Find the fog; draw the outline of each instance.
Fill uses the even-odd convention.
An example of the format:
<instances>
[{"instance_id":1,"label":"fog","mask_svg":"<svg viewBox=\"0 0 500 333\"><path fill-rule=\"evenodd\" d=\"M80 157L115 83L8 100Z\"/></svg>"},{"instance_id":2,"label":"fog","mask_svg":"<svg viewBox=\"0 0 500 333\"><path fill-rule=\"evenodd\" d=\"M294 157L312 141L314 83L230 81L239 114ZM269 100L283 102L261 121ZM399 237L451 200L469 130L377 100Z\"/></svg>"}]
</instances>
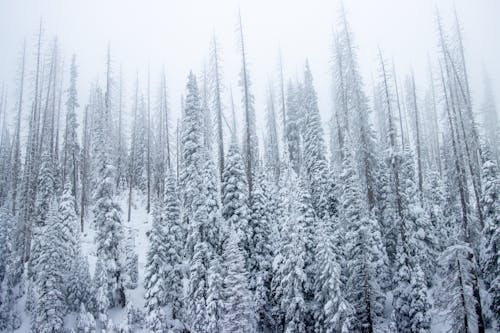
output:
<instances>
[{"instance_id":1,"label":"fog","mask_svg":"<svg viewBox=\"0 0 500 333\"><path fill-rule=\"evenodd\" d=\"M187 73L191 70L200 74L208 52L211 35L215 33L222 48L222 58L227 91L232 86L237 105L239 101L238 76L240 64L238 52L236 27L238 8L241 10L258 117L261 116L265 101L265 91L270 79L276 78L279 48L283 55L285 78L293 78L301 74L305 58L309 59L319 99L320 108L324 121L329 120L332 107L331 78L332 32L338 19L339 1L267 1L263 0L245 1L219 0L215 1L131 1L110 0L106 1L22 0L16 1L0 0L0 82L10 83L15 82L23 38L27 40L28 54L33 61L35 38L41 18L43 22L45 47L56 35L63 52L67 71L71 54L76 53L79 70L78 86L81 105L86 104L89 85L104 74L106 47L110 43L115 71L122 66L128 96L134 83L136 71L144 84L149 63L153 88L158 80L161 66L165 66L171 108L178 112L181 94L185 87ZM393 57L400 75L405 75L412 67L415 71L418 85L422 87L426 84L428 60L435 63L437 54L437 38L435 20L436 8L440 11L446 26L453 24L453 11L455 6L464 30L466 54L475 104L480 105L483 88L483 68L487 69L493 82L494 92L498 102L500 87L500 46L498 42L500 2L496 0L439 0L404 1L398 0L350 0L344 2L359 52L359 59L367 92L371 92L371 79L377 69L375 65L377 46L381 47L388 59ZM13 95L16 87L9 86L9 96ZM9 97L12 105L15 98Z\"/></svg>"}]
</instances>

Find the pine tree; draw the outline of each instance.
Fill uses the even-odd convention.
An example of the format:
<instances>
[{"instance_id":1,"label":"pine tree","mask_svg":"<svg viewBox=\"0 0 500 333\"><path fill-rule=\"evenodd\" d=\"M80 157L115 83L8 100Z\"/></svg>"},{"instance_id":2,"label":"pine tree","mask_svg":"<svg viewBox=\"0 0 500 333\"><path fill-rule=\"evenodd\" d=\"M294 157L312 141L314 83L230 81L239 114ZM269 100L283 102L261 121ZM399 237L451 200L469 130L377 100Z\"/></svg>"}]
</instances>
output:
<instances>
[{"instance_id":1,"label":"pine tree","mask_svg":"<svg viewBox=\"0 0 500 333\"><path fill-rule=\"evenodd\" d=\"M304 161L305 173L307 176L310 188L312 203L314 207L316 215L321 218L334 213L328 211L329 206L327 193L328 185L327 179L328 175L328 166L326 158L326 151L323 134L323 130L317 102L317 98L315 90L313 86L313 79L308 62L306 62L304 78L303 100L304 118L303 133Z\"/></svg>"},{"instance_id":2,"label":"pine tree","mask_svg":"<svg viewBox=\"0 0 500 333\"><path fill-rule=\"evenodd\" d=\"M346 297L353 306L355 319L353 323L353 332L372 332L376 331L381 317L385 299L381 289L380 285L387 273L387 261L378 225L368 214L366 204L363 200L359 188L359 183L355 168L354 168L350 151L346 148L344 154L343 171L341 177L342 190L341 199L342 214L341 223L347 226L345 238L346 268L347 277L346 286ZM347 142L346 147L350 146Z\"/></svg>"},{"instance_id":3,"label":"pine tree","mask_svg":"<svg viewBox=\"0 0 500 333\"><path fill-rule=\"evenodd\" d=\"M482 272L491 300L491 309L497 322L497 326L500 327L500 317L497 310L500 306L500 271L499 267L500 249L500 205L499 201L500 193L500 184L497 167L492 158L488 155L485 149L485 155L482 171L483 196L481 201L483 208L485 226L482 232L480 262Z\"/></svg>"},{"instance_id":4,"label":"pine tree","mask_svg":"<svg viewBox=\"0 0 500 333\"><path fill-rule=\"evenodd\" d=\"M181 147L181 167L179 184L182 191L180 194L182 206L186 214L184 214L184 225L189 226L193 211L192 206L197 195L196 190L200 182L201 161L203 148L202 135L202 119L199 92L196 78L192 72L189 75L186 88L187 92L182 118Z\"/></svg>"},{"instance_id":5,"label":"pine tree","mask_svg":"<svg viewBox=\"0 0 500 333\"><path fill-rule=\"evenodd\" d=\"M298 89L292 82L289 81L287 89L286 112L286 128L284 129L285 133L287 147L287 151L292 167L298 175L300 172L303 160L302 153L302 142L301 133L302 119L300 111L300 103Z\"/></svg>"},{"instance_id":6,"label":"pine tree","mask_svg":"<svg viewBox=\"0 0 500 333\"><path fill-rule=\"evenodd\" d=\"M248 272L245 267L245 252L241 246L240 234L241 232L233 227L224 245L223 256L223 262L225 274L223 285L225 312L223 319L223 332L255 332L255 319L254 308L252 304L252 295L249 288L249 281Z\"/></svg>"},{"instance_id":7,"label":"pine tree","mask_svg":"<svg viewBox=\"0 0 500 333\"><path fill-rule=\"evenodd\" d=\"M10 213L4 208L0 208L0 249L2 254L0 257L0 270L1 274L0 283L0 330L12 331L20 327L21 323L20 317L15 305L17 295L16 288L21 281L22 270L21 258L16 248L15 239L15 220Z\"/></svg>"},{"instance_id":8,"label":"pine tree","mask_svg":"<svg viewBox=\"0 0 500 333\"><path fill-rule=\"evenodd\" d=\"M108 279L107 274L106 267L104 267L103 261L99 258L96 264L95 273L93 281L93 294L95 298L95 303L96 307L95 311L97 314L97 318L98 322L101 327L105 327L108 322L108 316L110 304L110 301L108 289Z\"/></svg>"},{"instance_id":9,"label":"pine tree","mask_svg":"<svg viewBox=\"0 0 500 333\"><path fill-rule=\"evenodd\" d=\"M475 268L470 259L473 255L472 249L466 243L458 243L447 248L441 255L439 259L440 265L440 274L443 278L443 282L444 286L440 288L441 292L438 294L440 301L446 312L450 323L450 327L449 332L470 332L477 326L478 320L475 309L476 298L473 294L474 272Z\"/></svg>"},{"instance_id":10,"label":"pine tree","mask_svg":"<svg viewBox=\"0 0 500 333\"><path fill-rule=\"evenodd\" d=\"M32 327L32 331L41 333L50 332L64 332L65 303L65 290L64 281L65 275L63 263L65 259L63 251L64 243L62 239L63 234L61 231L59 220L57 214L57 206L55 202L51 202L48 209L46 225L40 245L40 252L39 259L37 263L37 273L35 281L37 297L33 314Z\"/></svg>"},{"instance_id":11,"label":"pine tree","mask_svg":"<svg viewBox=\"0 0 500 333\"><path fill-rule=\"evenodd\" d=\"M38 183L38 191L36 203L36 213L35 222L33 225L32 246L28 272L29 276L34 280L36 279L36 275L39 271L38 262L40 255L40 249L44 231L44 229L47 223L49 207L54 198L55 186L53 174L53 165L49 153L45 151L42 157L42 163Z\"/></svg>"},{"instance_id":12,"label":"pine tree","mask_svg":"<svg viewBox=\"0 0 500 333\"><path fill-rule=\"evenodd\" d=\"M162 205L157 207L154 216L152 229L149 234L150 247L147 254L146 269L144 280L146 291L146 309L150 324L155 324L149 328L156 331L161 329L158 317L161 312L160 309L169 303L172 310L172 318L176 319L180 316L182 296L182 272L183 232L180 220L179 202L175 177L171 172L167 177L165 184L165 191Z\"/></svg>"},{"instance_id":13,"label":"pine tree","mask_svg":"<svg viewBox=\"0 0 500 333\"><path fill-rule=\"evenodd\" d=\"M225 161L225 169L223 173L222 191L222 215L228 228L237 231L240 235L240 239L243 252L244 250L245 267L250 268L251 239L251 235L249 222L250 218L250 211L248 205L248 189L243 160L234 139L229 148Z\"/></svg>"},{"instance_id":14,"label":"pine tree","mask_svg":"<svg viewBox=\"0 0 500 333\"><path fill-rule=\"evenodd\" d=\"M351 305L345 299L341 274L341 252L337 245L337 236L331 225L323 223L317 236L318 241L316 247L316 258L315 267L318 275L315 282L314 293L315 309L314 307L315 332L342 332L344 328L349 328L353 310Z\"/></svg>"},{"instance_id":15,"label":"pine tree","mask_svg":"<svg viewBox=\"0 0 500 333\"><path fill-rule=\"evenodd\" d=\"M127 273L126 282L126 287L130 289L134 289L137 287L139 270L138 263L138 255L136 251L135 244L135 239L133 233L134 232L133 228L128 228L127 237L125 244L125 252L126 254L124 262L125 269Z\"/></svg>"},{"instance_id":16,"label":"pine tree","mask_svg":"<svg viewBox=\"0 0 500 333\"><path fill-rule=\"evenodd\" d=\"M78 333L95 333L97 332L95 319L91 313L87 311L83 303L80 306L80 311L77 317L76 325L76 329L75 332Z\"/></svg>"},{"instance_id":17,"label":"pine tree","mask_svg":"<svg viewBox=\"0 0 500 333\"><path fill-rule=\"evenodd\" d=\"M258 316L258 326L260 330L271 325L271 315L269 306L270 298L271 271L272 261L272 252L270 239L271 235L271 230L272 216L270 204L271 201L268 182L262 173L255 179L254 192L252 197L251 214L251 220L253 233L252 242L252 259L251 257L252 267L250 281L251 285L254 289L255 308Z\"/></svg>"},{"instance_id":18,"label":"pine tree","mask_svg":"<svg viewBox=\"0 0 500 333\"><path fill-rule=\"evenodd\" d=\"M63 185L67 179L71 182L72 195L75 201L75 209L76 207L76 195L78 186L79 164L80 149L77 136L77 131L78 125L76 115L76 108L79 106L77 96L76 81L77 77L76 56L73 54L70 72L70 86L68 90L68 98L66 104L67 109L66 118L66 127L64 136L63 157Z\"/></svg>"},{"instance_id":19,"label":"pine tree","mask_svg":"<svg viewBox=\"0 0 500 333\"><path fill-rule=\"evenodd\" d=\"M410 283L410 294L411 298L409 316L410 314L410 324L411 332L420 333L430 332L431 321L430 312L430 306L426 292L426 285L425 276L421 269L417 266L412 275Z\"/></svg>"},{"instance_id":20,"label":"pine tree","mask_svg":"<svg viewBox=\"0 0 500 333\"><path fill-rule=\"evenodd\" d=\"M67 304L69 308L74 311L78 310L81 303L86 303L87 299L86 294L88 291L88 267L85 267L84 260L81 253L80 236L80 232L75 207L75 202L70 181L65 184L63 195L60 199L58 215L62 237L61 241L63 245L61 249L65 266L65 271L68 272L68 278L65 282L66 286L65 294L67 298Z\"/></svg>"},{"instance_id":21,"label":"pine tree","mask_svg":"<svg viewBox=\"0 0 500 333\"><path fill-rule=\"evenodd\" d=\"M312 292L312 287L311 283L308 279L306 268L307 258L307 244L308 240L307 233L309 219L308 214L312 209L310 205L308 191L306 187L303 183L299 186L295 185L294 176L292 175L290 181L290 216L284 220L283 230L281 236L280 245L273 263L273 274L272 287L275 304L274 311L278 327L284 331L289 332L305 332L308 327L313 327L309 321L310 311L308 301L308 293Z\"/></svg>"},{"instance_id":22,"label":"pine tree","mask_svg":"<svg viewBox=\"0 0 500 333\"><path fill-rule=\"evenodd\" d=\"M208 326L207 331L211 333L216 333L221 332L223 328L224 304L223 285L224 279L223 275L222 258L218 254L214 254L209 266L208 277L208 281L207 300L206 305Z\"/></svg>"},{"instance_id":23,"label":"pine tree","mask_svg":"<svg viewBox=\"0 0 500 333\"><path fill-rule=\"evenodd\" d=\"M109 306L125 305L125 297L123 281L126 275L120 257L120 252L123 240L123 230L121 218L121 209L114 199L114 191L115 185L113 175L113 168L109 161L109 157L103 145L100 155L99 169L98 171L100 180L94 196L95 202L94 211L94 222L96 230L97 256L102 262L107 278L105 279L107 286L106 294L109 299ZM104 136L104 133L99 134Z\"/></svg>"}]
</instances>

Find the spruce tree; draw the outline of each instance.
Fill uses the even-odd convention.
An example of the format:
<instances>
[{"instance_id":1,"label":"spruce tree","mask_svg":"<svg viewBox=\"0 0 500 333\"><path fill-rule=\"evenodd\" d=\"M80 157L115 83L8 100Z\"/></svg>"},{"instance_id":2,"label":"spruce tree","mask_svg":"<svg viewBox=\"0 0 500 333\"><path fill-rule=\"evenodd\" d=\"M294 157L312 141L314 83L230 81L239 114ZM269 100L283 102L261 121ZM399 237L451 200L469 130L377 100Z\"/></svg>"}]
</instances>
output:
<instances>
[{"instance_id":1,"label":"spruce tree","mask_svg":"<svg viewBox=\"0 0 500 333\"><path fill-rule=\"evenodd\" d=\"M252 295L249 288L249 277L245 265L245 252L241 245L240 235L241 231L232 229L224 244L223 255L223 265L225 273L224 278L223 285L224 305L225 303L222 332L246 332L250 333L255 331L255 314L252 299Z\"/></svg>"},{"instance_id":2,"label":"spruce tree","mask_svg":"<svg viewBox=\"0 0 500 333\"><path fill-rule=\"evenodd\" d=\"M243 161L237 145L233 137L225 161L225 169L223 173L222 191L222 217L224 218L227 227L238 232L240 236L241 245L244 252L245 268L250 269L251 238L250 225L250 211L248 205L248 189Z\"/></svg>"},{"instance_id":3,"label":"spruce tree","mask_svg":"<svg viewBox=\"0 0 500 333\"><path fill-rule=\"evenodd\" d=\"M483 210L485 225L482 234L480 261L481 268L483 275L491 300L491 310L495 317L498 326L500 329L500 316L497 310L500 306L500 270L499 266L500 250L500 183L497 165L485 150L485 155L482 171L483 196L481 202L483 206Z\"/></svg>"},{"instance_id":4,"label":"spruce tree","mask_svg":"<svg viewBox=\"0 0 500 333\"><path fill-rule=\"evenodd\" d=\"M363 200L359 188L359 181L353 164L351 152L346 147L344 155L343 171L341 177L342 188L341 193L341 223L346 225L345 243L346 266L347 279L346 284L346 297L353 306L355 319L352 328L354 332L373 332L377 330L382 314L385 299L380 286L387 274L387 261L377 222L369 216L366 204Z\"/></svg>"},{"instance_id":5,"label":"spruce tree","mask_svg":"<svg viewBox=\"0 0 500 333\"><path fill-rule=\"evenodd\" d=\"M32 330L35 332L64 332L64 317L66 313L65 300L65 271L64 262L66 259L63 252L64 242L62 239L63 234L60 225L57 213L57 206L55 202L50 202L47 214L46 227L44 231L40 245L39 259L37 263L37 272L35 282L37 298L35 304L32 321Z\"/></svg>"}]
</instances>

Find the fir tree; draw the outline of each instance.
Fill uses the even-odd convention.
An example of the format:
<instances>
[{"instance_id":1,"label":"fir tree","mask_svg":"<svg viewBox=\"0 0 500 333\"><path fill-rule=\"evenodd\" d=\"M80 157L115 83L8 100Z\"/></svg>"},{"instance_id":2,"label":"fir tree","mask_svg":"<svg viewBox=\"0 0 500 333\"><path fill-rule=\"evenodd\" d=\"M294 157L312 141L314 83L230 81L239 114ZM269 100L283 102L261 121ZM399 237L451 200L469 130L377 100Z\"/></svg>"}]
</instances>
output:
<instances>
[{"instance_id":1,"label":"fir tree","mask_svg":"<svg viewBox=\"0 0 500 333\"><path fill-rule=\"evenodd\" d=\"M223 319L223 332L255 332L255 321L254 308L252 304L252 295L249 288L249 280L248 273L245 267L245 262L244 251L241 246L240 231L232 229L224 245L223 256L223 262L225 274L223 285L225 312Z\"/></svg>"},{"instance_id":2,"label":"fir tree","mask_svg":"<svg viewBox=\"0 0 500 333\"><path fill-rule=\"evenodd\" d=\"M377 223L368 214L366 205L362 199L359 188L359 183L350 152L346 147L344 154L343 172L341 178L342 189L341 200L342 213L341 220L347 227L345 238L346 271L347 275L346 288L346 297L354 308L353 332L374 332L377 328L382 314L385 298L382 293L380 285L387 273L387 261Z\"/></svg>"},{"instance_id":3,"label":"fir tree","mask_svg":"<svg viewBox=\"0 0 500 333\"><path fill-rule=\"evenodd\" d=\"M76 327L75 332L78 333L97 333L96 324L94 317L91 313L87 311L83 303L80 306L80 311L77 317L76 323Z\"/></svg>"},{"instance_id":4,"label":"fir tree","mask_svg":"<svg viewBox=\"0 0 500 333\"><path fill-rule=\"evenodd\" d=\"M488 288L488 292L491 298L491 310L495 317L498 327L500 327L500 316L497 311L500 307L500 270L499 266L500 250L500 184L497 167L492 158L486 152L483 165L482 172L483 197L482 201L485 226L482 232L482 239L480 261L481 268L486 285Z\"/></svg>"},{"instance_id":5,"label":"fir tree","mask_svg":"<svg viewBox=\"0 0 500 333\"><path fill-rule=\"evenodd\" d=\"M248 188L245 173L243 161L235 141L233 140L229 148L225 161L225 169L223 173L222 191L222 216L225 220L227 227L238 232L240 236L241 245L244 252L244 257L246 268L250 268L251 238L250 227L249 223L250 217L250 213L248 205Z\"/></svg>"},{"instance_id":6,"label":"fir tree","mask_svg":"<svg viewBox=\"0 0 500 333\"><path fill-rule=\"evenodd\" d=\"M44 231L42 240L40 244L40 255L37 264L37 273L35 282L37 298L35 305L32 322L32 331L41 333L50 332L64 332L65 302L65 289L64 282L65 274L63 265L65 258L63 252L62 232L60 226L57 214L57 205L53 202L51 202L47 214L47 225Z\"/></svg>"}]
</instances>

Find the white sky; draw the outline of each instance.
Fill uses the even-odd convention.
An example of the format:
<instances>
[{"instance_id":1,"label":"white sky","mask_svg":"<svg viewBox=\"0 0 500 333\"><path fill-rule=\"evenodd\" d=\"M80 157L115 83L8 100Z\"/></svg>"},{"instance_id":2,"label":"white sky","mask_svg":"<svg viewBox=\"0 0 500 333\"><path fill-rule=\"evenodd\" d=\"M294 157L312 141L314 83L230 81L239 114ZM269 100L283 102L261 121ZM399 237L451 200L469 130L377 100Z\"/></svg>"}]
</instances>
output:
<instances>
[{"instance_id":1,"label":"white sky","mask_svg":"<svg viewBox=\"0 0 500 333\"><path fill-rule=\"evenodd\" d=\"M136 70L144 82L148 61L151 65L153 88L157 81L162 63L166 66L170 105L177 112L189 69L200 72L207 54L211 34L215 31L222 49L222 57L227 86L231 85L235 94L235 103L239 104L237 81L240 64L238 55L236 26L238 5L242 13L258 117L262 118L268 77L276 77L278 46L282 49L286 78L301 75L305 57L309 59L318 92L320 108L325 121L329 119L331 110L331 72L330 68L332 31L338 17L339 1L303 0L225 0L199 1L147 0L143 1L119 0L0 0L0 81L9 85L10 105L14 104L15 80L23 37L27 39L29 56L33 59L35 38L40 18L43 17L46 44L57 34L66 60L66 74L71 53L76 53L80 76L78 85L81 105L87 103L87 95L91 82L99 76L103 78L107 42L111 42L113 59L116 67L122 63L127 91L131 93ZM453 23L453 4L455 4L464 29L466 53L476 105L481 101L483 63L489 71L493 82L497 103L500 98L500 0L343 0L359 51L359 57L367 93L371 95L371 76L375 71L377 45L381 46L388 58L394 57L400 75L406 74L412 65L416 73L418 85L424 86L427 76L427 55L435 62L437 40L434 20L435 8L439 8L446 25Z\"/></svg>"}]
</instances>

